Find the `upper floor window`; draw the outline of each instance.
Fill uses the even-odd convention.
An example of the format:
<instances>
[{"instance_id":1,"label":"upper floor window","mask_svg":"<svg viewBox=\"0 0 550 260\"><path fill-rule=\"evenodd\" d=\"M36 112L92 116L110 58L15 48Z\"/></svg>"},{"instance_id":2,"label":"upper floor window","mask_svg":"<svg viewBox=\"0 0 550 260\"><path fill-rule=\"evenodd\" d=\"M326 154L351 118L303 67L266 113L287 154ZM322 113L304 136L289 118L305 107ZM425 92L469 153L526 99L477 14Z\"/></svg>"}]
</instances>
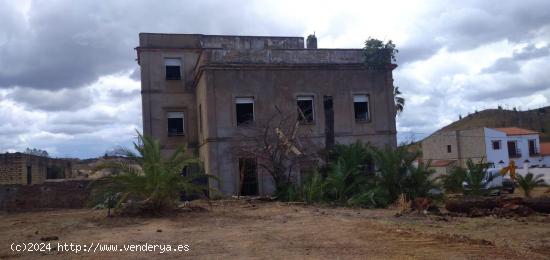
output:
<instances>
[{"instance_id":1,"label":"upper floor window","mask_svg":"<svg viewBox=\"0 0 550 260\"><path fill-rule=\"evenodd\" d=\"M540 154L539 150L537 146L536 141L535 139L529 139L528 142L529 155L532 157L535 156L539 156Z\"/></svg>"},{"instance_id":2,"label":"upper floor window","mask_svg":"<svg viewBox=\"0 0 550 260\"><path fill-rule=\"evenodd\" d=\"M250 97L239 97L235 99L236 107L236 112L237 126L238 126L250 123L254 121L254 98Z\"/></svg>"},{"instance_id":3,"label":"upper floor window","mask_svg":"<svg viewBox=\"0 0 550 260\"><path fill-rule=\"evenodd\" d=\"M297 98L298 116L298 120L303 123L313 123L314 121L314 113L313 96L299 96Z\"/></svg>"},{"instance_id":4,"label":"upper floor window","mask_svg":"<svg viewBox=\"0 0 550 260\"><path fill-rule=\"evenodd\" d=\"M452 146L451 145L447 145L447 152L450 153L452 152Z\"/></svg>"},{"instance_id":5,"label":"upper floor window","mask_svg":"<svg viewBox=\"0 0 550 260\"><path fill-rule=\"evenodd\" d=\"M492 142L492 146L493 150L500 150L501 148L501 141L499 140L493 140Z\"/></svg>"},{"instance_id":6,"label":"upper floor window","mask_svg":"<svg viewBox=\"0 0 550 260\"><path fill-rule=\"evenodd\" d=\"M168 112L167 115L168 131L168 135L183 135L184 133L184 113L182 112Z\"/></svg>"},{"instance_id":7,"label":"upper floor window","mask_svg":"<svg viewBox=\"0 0 550 260\"><path fill-rule=\"evenodd\" d=\"M165 76L166 80L180 80L181 78L181 59L177 58L166 58L164 59L165 67Z\"/></svg>"},{"instance_id":8,"label":"upper floor window","mask_svg":"<svg viewBox=\"0 0 550 260\"><path fill-rule=\"evenodd\" d=\"M369 110L369 96L367 95L354 95L353 100L354 104L354 108L355 118L356 122L364 122L369 120L370 119Z\"/></svg>"}]
</instances>

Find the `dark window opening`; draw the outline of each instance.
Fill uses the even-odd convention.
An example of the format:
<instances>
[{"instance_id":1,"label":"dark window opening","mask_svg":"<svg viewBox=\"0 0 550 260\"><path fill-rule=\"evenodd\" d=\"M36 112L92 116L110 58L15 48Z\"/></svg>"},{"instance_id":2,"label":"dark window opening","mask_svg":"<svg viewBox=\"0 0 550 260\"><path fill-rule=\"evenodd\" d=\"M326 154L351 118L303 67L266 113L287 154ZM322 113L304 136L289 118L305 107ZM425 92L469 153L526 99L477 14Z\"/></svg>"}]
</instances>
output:
<instances>
[{"instance_id":1,"label":"dark window opening","mask_svg":"<svg viewBox=\"0 0 550 260\"><path fill-rule=\"evenodd\" d=\"M532 139L528 141L529 154L531 157L540 155L540 153L538 147L536 147L536 140Z\"/></svg>"},{"instance_id":2,"label":"dark window opening","mask_svg":"<svg viewBox=\"0 0 550 260\"><path fill-rule=\"evenodd\" d=\"M253 99L251 98L237 98L236 103L236 112L237 126L242 125L248 124L254 121L254 106Z\"/></svg>"},{"instance_id":3,"label":"dark window opening","mask_svg":"<svg viewBox=\"0 0 550 260\"><path fill-rule=\"evenodd\" d=\"M27 183L28 185L32 184L32 168L31 166L27 166Z\"/></svg>"},{"instance_id":4,"label":"dark window opening","mask_svg":"<svg viewBox=\"0 0 550 260\"><path fill-rule=\"evenodd\" d=\"M252 158L239 158L239 163L240 185L240 192L239 192L241 196L254 196L258 195L258 183L257 166L256 159Z\"/></svg>"},{"instance_id":5,"label":"dark window opening","mask_svg":"<svg viewBox=\"0 0 550 260\"><path fill-rule=\"evenodd\" d=\"M519 158L521 157L521 153L520 151L517 147L517 145L515 141L509 141L508 143L507 141L508 150L508 154L510 158Z\"/></svg>"},{"instance_id":6,"label":"dark window opening","mask_svg":"<svg viewBox=\"0 0 550 260\"><path fill-rule=\"evenodd\" d=\"M49 167L46 168L46 179L61 179L65 178L64 173L64 169L63 167L55 166L56 165Z\"/></svg>"},{"instance_id":7,"label":"dark window opening","mask_svg":"<svg viewBox=\"0 0 550 260\"><path fill-rule=\"evenodd\" d=\"M452 148L451 145L447 145L447 152L450 153L452 152Z\"/></svg>"},{"instance_id":8,"label":"dark window opening","mask_svg":"<svg viewBox=\"0 0 550 260\"><path fill-rule=\"evenodd\" d=\"M497 141L492 141L492 144L493 150L500 150L501 148L501 141L499 140Z\"/></svg>"},{"instance_id":9,"label":"dark window opening","mask_svg":"<svg viewBox=\"0 0 550 260\"><path fill-rule=\"evenodd\" d=\"M180 70L180 66L166 66L166 80L179 80L181 79Z\"/></svg>"},{"instance_id":10,"label":"dark window opening","mask_svg":"<svg viewBox=\"0 0 550 260\"><path fill-rule=\"evenodd\" d=\"M183 135L184 133L184 121L183 112L169 112L167 121L168 125L168 135Z\"/></svg>"},{"instance_id":11,"label":"dark window opening","mask_svg":"<svg viewBox=\"0 0 550 260\"><path fill-rule=\"evenodd\" d=\"M369 120L368 96L366 95L355 95L354 98L354 104L355 120L358 122L364 122Z\"/></svg>"},{"instance_id":12,"label":"dark window opening","mask_svg":"<svg viewBox=\"0 0 550 260\"><path fill-rule=\"evenodd\" d=\"M181 69L180 71L181 65L181 60L177 58L166 58L165 61L165 76L166 80L180 80L181 78Z\"/></svg>"},{"instance_id":13,"label":"dark window opening","mask_svg":"<svg viewBox=\"0 0 550 260\"><path fill-rule=\"evenodd\" d=\"M298 119L300 122L307 123L313 123L314 119L313 102L313 97L298 97L297 101L298 111Z\"/></svg>"}]
</instances>

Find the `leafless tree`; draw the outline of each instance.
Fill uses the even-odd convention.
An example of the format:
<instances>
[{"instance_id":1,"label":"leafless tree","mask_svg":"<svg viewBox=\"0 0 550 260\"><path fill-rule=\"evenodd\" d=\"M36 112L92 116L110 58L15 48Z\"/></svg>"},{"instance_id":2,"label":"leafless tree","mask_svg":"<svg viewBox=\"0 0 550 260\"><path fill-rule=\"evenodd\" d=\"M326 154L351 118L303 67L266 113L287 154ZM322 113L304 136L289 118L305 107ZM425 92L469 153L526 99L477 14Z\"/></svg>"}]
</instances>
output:
<instances>
[{"instance_id":1,"label":"leafless tree","mask_svg":"<svg viewBox=\"0 0 550 260\"><path fill-rule=\"evenodd\" d=\"M275 183L277 191L281 191L295 181L292 176L292 171L301 164L311 163L320 160L318 153L320 145L314 141L313 134L310 129L303 127L296 113L288 113L275 106L275 112L266 121L258 121L250 124L243 128L242 132L237 135L238 139L239 145L235 146L235 153L240 157L256 158L258 166L268 172L272 177ZM241 171L241 180L244 177Z\"/></svg>"}]
</instances>

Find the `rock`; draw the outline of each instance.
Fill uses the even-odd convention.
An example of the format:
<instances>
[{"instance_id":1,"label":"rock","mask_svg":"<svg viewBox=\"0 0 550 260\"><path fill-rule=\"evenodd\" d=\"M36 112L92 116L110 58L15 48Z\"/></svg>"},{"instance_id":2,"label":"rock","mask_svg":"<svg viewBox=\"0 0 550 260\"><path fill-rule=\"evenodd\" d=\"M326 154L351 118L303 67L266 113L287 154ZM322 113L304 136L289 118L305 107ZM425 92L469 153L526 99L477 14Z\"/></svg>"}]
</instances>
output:
<instances>
[{"instance_id":1,"label":"rock","mask_svg":"<svg viewBox=\"0 0 550 260\"><path fill-rule=\"evenodd\" d=\"M162 232L162 230L161 229L157 229L156 233L157 232Z\"/></svg>"}]
</instances>

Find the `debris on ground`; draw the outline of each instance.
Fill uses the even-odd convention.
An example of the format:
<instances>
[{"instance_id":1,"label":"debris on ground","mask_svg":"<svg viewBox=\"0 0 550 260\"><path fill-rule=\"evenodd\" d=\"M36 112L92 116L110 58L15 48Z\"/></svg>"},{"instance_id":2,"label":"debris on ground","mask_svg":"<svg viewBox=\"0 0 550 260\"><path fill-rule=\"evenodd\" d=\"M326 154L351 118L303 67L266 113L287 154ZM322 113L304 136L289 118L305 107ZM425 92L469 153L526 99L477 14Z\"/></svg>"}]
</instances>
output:
<instances>
[{"instance_id":1,"label":"debris on ground","mask_svg":"<svg viewBox=\"0 0 550 260\"><path fill-rule=\"evenodd\" d=\"M496 198L468 198L460 200L450 200L446 202L445 207L449 212L454 213L465 214L469 217L480 217L493 215L499 217L511 218L512 217L528 217L536 212L543 213L550 213L550 198L525 199L516 197L515 198L501 197Z\"/></svg>"}]
</instances>

